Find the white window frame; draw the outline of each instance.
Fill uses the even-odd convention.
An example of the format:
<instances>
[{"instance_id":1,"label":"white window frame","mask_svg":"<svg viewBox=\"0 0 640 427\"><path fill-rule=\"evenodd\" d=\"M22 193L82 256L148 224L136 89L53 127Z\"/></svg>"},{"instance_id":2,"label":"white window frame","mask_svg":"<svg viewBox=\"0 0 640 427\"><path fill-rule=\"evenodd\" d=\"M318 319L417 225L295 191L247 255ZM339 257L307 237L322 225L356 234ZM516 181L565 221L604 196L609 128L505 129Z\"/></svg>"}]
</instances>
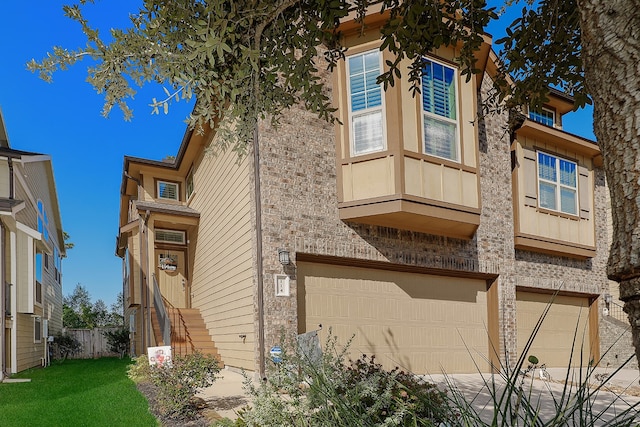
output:
<instances>
[{"instance_id":1,"label":"white window frame","mask_svg":"<svg viewBox=\"0 0 640 427\"><path fill-rule=\"evenodd\" d=\"M186 245L186 232L181 230L161 229L155 229L154 234L154 238L155 242L157 242L169 244L182 245ZM173 233L179 234L183 237L182 238L181 242L178 242L171 240L158 239L158 232Z\"/></svg>"},{"instance_id":2,"label":"white window frame","mask_svg":"<svg viewBox=\"0 0 640 427\"><path fill-rule=\"evenodd\" d=\"M381 102L379 106L360 110L354 113L352 107L350 73L349 59L359 56L363 56L375 52L378 56L380 73L382 73L383 67L383 62L382 53L377 48L349 55L345 59L347 98L348 114L350 138L350 152L353 157L365 155L373 153L382 152L387 149L386 130L386 118L385 91L380 86L381 96ZM382 146L378 148L360 152L356 152L354 119L358 117L374 113L379 111L381 115Z\"/></svg>"},{"instance_id":3,"label":"white window frame","mask_svg":"<svg viewBox=\"0 0 640 427\"><path fill-rule=\"evenodd\" d=\"M158 180L156 186L157 194L157 198L162 200L179 201L180 199L180 195L179 191L180 191L179 183L175 182L160 180ZM162 197L161 186L162 184L166 185L175 186L175 193L176 197L174 198L166 197Z\"/></svg>"},{"instance_id":4,"label":"white window frame","mask_svg":"<svg viewBox=\"0 0 640 427\"><path fill-rule=\"evenodd\" d=\"M538 150L536 153L536 170L538 199L538 206L539 208L561 213L566 215L579 216L580 212L580 206L579 199L580 195L578 185L579 187L579 171L577 162L543 151ZM555 159L556 180L553 181L540 177L540 153ZM547 207L541 206L541 198L540 183L545 183L553 185L556 187L555 196L556 209ZM576 183L575 187L570 186L561 183L560 176L560 160L573 164L575 167L575 183ZM561 189L563 188L569 189L575 192L574 212L567 212L562 210L561 195Z\"/></svg>"},{"instance_id":5,"label":"white window frame","mask_svg":"<svg viewBox=\"0 0 640 427\"><path fill-rule=\"evenodd\" d=\"M195 190L194 170L193 167L192 167L187 174L185 178L185 196L186 200L189 200L192 195L194 194ZM191 185L189 185L189 182L191 182Z\"/></svg>"},{"instance_id":6,"label":"white window frame","mask_svg":"<svg viewBox=\"0 0 640 427\"><path fill-rule=\"evenodd\" d=\"M529 119L537 123L539 123L548 126L555 127L556 123L556 115L555 111L544 107L542 107L540 111L536 111L529 109ZM541 117L545 117L541 114L544 112L549 113L551 114L552 124L548 125L539 121L534 119L531 114L537 114L541 116Z\"/></svg>"},{"instance_id":7,"label":"white window frame","mask_svg":"<svg viewBox=\"0 0 640 427\"><path fill-rule=\"evenodd\" d=\"M33 317L34 321L34 324L33 322L34 328L33 336L34 338L34 343L41 343L42 341L42 318L39 316L35 316ZM36 331L39 331L39 337L36 337ZM36 324L39 324L38 329L36 329Z\"/></svg>"},{"instance_id":8,"label":"white window frame","mask_svg":"<svg viewBox=\"0 0 640 427\"><path fill-rule=\"evenodd\" d=\"M429 112L425 111L423 107L423 93L419 96L420 123L422 146L422 152L426 155L454 162L459 163L461 158L460 129L459 75L459 71L457 68L443 62L430 57L424 57L425 60L453 70L454 74L453 78L454 84L456 120L452 119ZM455 124L456 129L454 142L456 151L456 158L453 159L436 155L438 154L427 153L426 148L426 144L424 118L425 114L429 117L449 123ZM424 91L421 81L421 90Z\"/></svg>"}]
</instances>

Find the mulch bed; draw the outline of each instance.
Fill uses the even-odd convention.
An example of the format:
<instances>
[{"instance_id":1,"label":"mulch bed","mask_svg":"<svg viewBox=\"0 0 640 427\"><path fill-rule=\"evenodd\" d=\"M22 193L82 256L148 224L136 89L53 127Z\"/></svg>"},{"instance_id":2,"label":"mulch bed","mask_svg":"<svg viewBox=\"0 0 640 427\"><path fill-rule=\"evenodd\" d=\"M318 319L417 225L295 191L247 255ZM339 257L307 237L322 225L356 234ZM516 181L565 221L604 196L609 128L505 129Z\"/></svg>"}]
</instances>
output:
<instances>
[{"instance_id":1,"label":"mulch bed","mask_svg":"<svg viewBox=\"0 0 640 427\"><path fill-rule=\"evenodd\" d=\"M138 389L146 398L149 403L150 412L158 419L163 427L210 427L212 420L216 417L210 412L215 412L208 408L206 403L203 405L199 405L197 415L191 419L187 418L167 417L160 414L158 410L156 397L157 393L156 387L152 384L143 382L136 385Z\"/></svg>"}]
</instances>

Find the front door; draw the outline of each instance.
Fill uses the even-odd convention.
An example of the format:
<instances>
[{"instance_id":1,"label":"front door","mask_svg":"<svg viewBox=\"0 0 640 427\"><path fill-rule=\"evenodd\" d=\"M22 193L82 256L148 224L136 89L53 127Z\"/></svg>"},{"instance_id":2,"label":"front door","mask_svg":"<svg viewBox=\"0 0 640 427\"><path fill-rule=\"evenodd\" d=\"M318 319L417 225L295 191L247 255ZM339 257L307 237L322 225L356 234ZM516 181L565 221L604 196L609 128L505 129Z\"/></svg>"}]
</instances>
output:
<instances>
[{"instance_id":1,"label":"front door","mask_svg":"<svg viewBox=\"0 0 640 427\"><path fill-rule=\"evenodd\" d=\"M180 308L187 308L187 300L188 284L186 270L186 259L184 250L164 249L156 249L156 268L159 288L162 295L173 307Z\"/></svg>"}]
</instances>

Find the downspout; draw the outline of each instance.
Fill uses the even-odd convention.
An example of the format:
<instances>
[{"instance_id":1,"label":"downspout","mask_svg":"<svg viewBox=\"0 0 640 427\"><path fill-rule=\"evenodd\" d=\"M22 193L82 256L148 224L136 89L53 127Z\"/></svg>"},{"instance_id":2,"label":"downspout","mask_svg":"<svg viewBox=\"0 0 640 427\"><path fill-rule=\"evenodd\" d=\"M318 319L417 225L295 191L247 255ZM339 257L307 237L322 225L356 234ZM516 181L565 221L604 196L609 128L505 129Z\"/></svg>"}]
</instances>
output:
<instances>
[{"instance_id":1,"label":"downspout","mask_svg":"<svg viewBox=\"0 0 640 427\"><path fill-rule=\"evenodd\" d=\"M143 257L140 258L145 260L144 264L145 268L144 276L145 290L144 301L146 306L147 318L147 322L144 323L146 328L145 335L146 339L145 346L145 351L150 346L151 326L151 308L150 297L149 271L150 271L149 264L148 230L147 222L150 214L147 209L143 222L143 226L141 236L143 239L143 247L140 249L144 249Z\"/></svg>"},{"instance_id":2,"label":"downspout","mask_svg":"<svg viewBox=\"0 0 640 427\"><path fill-rule=\"evenodd\" d=\"M146 323L144 320L145 310L145 305L148 300L148 293L144 291L148 286L145 287L145 279L146 281L145 271L148 267L148 260L145 264L142 261L146 255L146 248L147 248L145 236L146 236L146 221L143 217L139 215L139 235L140 253L141 251L139 272L140 278L140 291L142 320L141 335L141 345L145 352L148 345L148 337L146 325L151 323L149 307L149 316ZM140 180L130 175L126 172L123 172L123 176L133 181L137 184L137 199L139 200L140 197L142 184Z\"/></svg>"},{"instance_id":3,"label":"downspout","mask_svg":"<svg viewBox=\"0 0 640 427\"><path fill-rule=\"evenodd\" d=\"M14 173L13 162L11 157L8 158L9 176L9 197L10 199L14 199Z\"/></svg>"},{"instance_id":4,"label":"downspout","mask_svg":"<svg viewBox=\"0 0 640 427\"><path fill-rule=\"evenodd\" d=\"M2 349L0 357L1 361L0 370L0 380L4 379L6 370L6 336L5 338L6 330L6 274L5 245L5 227L4 223L0 221L0 301L1 310L0 313L0 348Z\"/></svg>"},{"instance_id":5,"label":"downspout","mask_svg":"<svg viewBox=\"0 0 640 427\"><path fill-rule=\"evenodd\" d=\"M263 259L262 238L261 201L260 171L259 140L258 124L256 121L253 137L254 184L256 216L256 257L257 279L258 330L259 369L260 378L265 378L265 360L264 313Z\"/></svg>"}]
</instances>

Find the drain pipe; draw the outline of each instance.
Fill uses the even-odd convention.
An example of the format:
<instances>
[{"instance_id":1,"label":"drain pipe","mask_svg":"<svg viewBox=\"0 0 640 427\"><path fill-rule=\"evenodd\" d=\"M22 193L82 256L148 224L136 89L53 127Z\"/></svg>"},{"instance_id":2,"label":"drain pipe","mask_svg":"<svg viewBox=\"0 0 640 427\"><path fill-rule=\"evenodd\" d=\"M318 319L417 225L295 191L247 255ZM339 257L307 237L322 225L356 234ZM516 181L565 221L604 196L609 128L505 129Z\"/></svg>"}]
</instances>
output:
<instances>
[{"instance_id":1,"label":"drain pipe","mask_svg":"<svg viewBox=\"0 0 640 427\"><path fill-rule=\"evenodd\" d=\"M258 122L256 121L253 136L254 185L256 216L256 252L257 282L258 328L259 371L260 378L265 378L265 355L264 318L263 269L262 229L261 206L260 166Z\"/></svg>"},{"instance_id":2,"label":"drain pipe","mask_svg":"<svg viewBox=\"0 0 640 427\"><path fill-rule=\"evenodd\" d=\"M7 290L6 281L6 270L5 247L5 224L0 220L0 302L0 348L2 349L0 357L1 361L0 366L0 382L4 379L6 371L6 323L6 301L7 299L6 294Z\"/></svg>"}]
</instances>

